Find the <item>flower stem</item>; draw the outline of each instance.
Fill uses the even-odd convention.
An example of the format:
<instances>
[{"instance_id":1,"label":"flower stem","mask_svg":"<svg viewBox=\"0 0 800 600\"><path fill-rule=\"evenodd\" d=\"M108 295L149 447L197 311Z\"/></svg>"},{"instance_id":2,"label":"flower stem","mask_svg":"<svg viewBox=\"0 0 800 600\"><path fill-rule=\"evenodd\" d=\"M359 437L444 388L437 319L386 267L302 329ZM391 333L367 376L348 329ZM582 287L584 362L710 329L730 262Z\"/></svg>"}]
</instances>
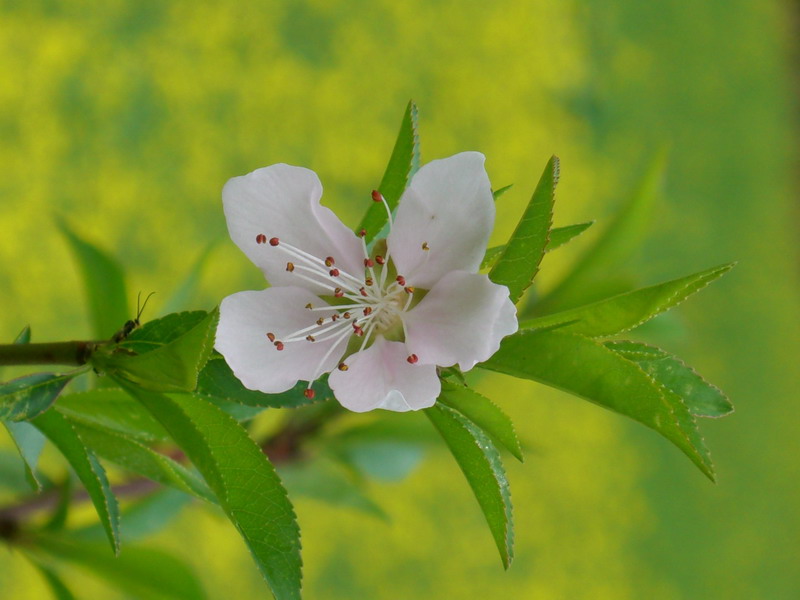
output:
<instances>
[{"instance_id":1,"label":"flower stem","mask_svg":"<svg viewBox=\"0 0 800 600\"><path fill-rule=\"evenodd\" d=\"M64 342L26 344L0 344L0 365L25 365L48 364L80 366L87 363L96 349L106 342L88 341L70 341Z\"/></svg>"}]
</instances>

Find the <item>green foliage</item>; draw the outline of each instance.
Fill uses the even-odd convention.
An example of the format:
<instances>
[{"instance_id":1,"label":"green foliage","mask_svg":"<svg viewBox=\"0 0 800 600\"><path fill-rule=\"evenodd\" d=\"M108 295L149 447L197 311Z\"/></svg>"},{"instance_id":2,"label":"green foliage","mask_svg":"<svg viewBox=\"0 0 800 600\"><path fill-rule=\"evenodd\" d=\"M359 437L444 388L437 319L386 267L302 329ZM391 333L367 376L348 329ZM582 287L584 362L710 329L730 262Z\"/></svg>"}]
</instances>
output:
<instances>
[{"instance_id":1,"label":"green foliage","mask_svg":"<svg viewBox=\"0 0 800 600\"><path fill-rule=\"evenodd\" d=\"M124 382L120 382L127 391L158 419L200 472L218 499L220 505L242 535L256 562L277 600L300 598L301 576L300 539L293 508L275 471L263 453L236 421L212 404L197 396L185 395L169 396L146 390Z\"/></svg>"},{"instance_id":2,"label":"green foliage","mask_svg":"<svg viewBox=\"0 0 800 600\"><path fill-rule=\"evenodd\" d=\"M503 566L507 569L512 561L514 537L510 492L499 454L489 438L471 421L459 413L438 403L425 411L427 415L446 443L468 481L482 510L501 556Z\"/></svg>"},{"instance_id":3,"label":"green foliage","mask_svg":"<svg viewBox=\"0 0 800 600\"><path fill-rule=\"evenodd\" d=\"M555 191L559 176L559 160L554 155L548 163L527 207L521 219L499 258L489 273L489 278L494 282L508 287L511 301L516 303L532 282L538 271L539 265L547 247L552 220Z\"/></svg>"},{"instance_id":4,"label":"green foliage","mask_svg":"<svg viewBox=\"0 0 800 600\"><path fill-rule=\"evenodd\" d=\"M63 374L39 373L23 376L0 385L0 421L14 421L29 420L41 414L50 407L66 385L77 373Z\"/></svg>"},{"instance_id":5,"label":"green foliage","mask_svg":"<svg viewBox=\"0 0 800 600\"><path fill-rule=\"evenodd\" d=\"M82 273L85 292L89 308L89 315L94 335L101 339L106 339L112 336L117 329L130 318L123 270L115 259L99 248L76 234L65 222L61 221L59 226L71 249Z\"/></svg>"},{"instance_id":6,"label":"green foliage","mask_svg":"<svg viewBox=\"0 0 800 600\"><path fill-rule=\"evenodd\" d=\"M184 310L190 300L198 287L211 255L218 242L212 241L202 250L195 261L189 269L187 274L183 280L179 283L162 307L161 312L167 314L174 313L178 311Z\"/></svg>"},{"instance_id":7,"label":"green foliage","mask_svg":"<svg viewBox=\"0 0 800 600\"><path fill-rule=\"evenodd\" d=\"M22 421L18 422L12 421L8 421L3 423L15 445L23 462L26 478L34 491L40 491L42 487L41 483L37 477L36 472L39 457L45 442L45 438L37 429L27 422Z\"/></svg>"},{"instance_id":8,"label":"green foliage","mask_svg":"<svg viewBox=\"0 0 800 600\"><path fill-rule=\"evenodd\" d=\"M561 330L580 334L591 337L605 337L633 329L660 314L679 304L689 296L697 292L732 269L734 264L725 264L688 276L618 295L576 308L520 322L520 329L537 329L563 325Z\"/></svg>"},{"instance_id":9,"label":"green foliage","mask_svg":"<svg viewBox=\"0 0 800 600\"><path fill-rule=\"evenodd\" d=\"M496 190L494 190L492 194L495 201L499 199L501 197L507 192L514 187L513 184L509 184Z\"/></svg>"},{"instance_id":10,"label":"green foliage","mask_svg":"<svg viewBox=\"0 0 800 600\"><path fill-rule=\"evenodd\" d=\"M459 412L479 427L493 439L508 450L518 460L523 461L522 450L511 420L499 407L490 400L467 387L455 385L448 382L442 382L442 394L437 401Z\"/></svg>"},{"instance_id":11,"label":"green foliage","mask_svg":"<svg viewBox=\"0 0 800 600\"><path fill-rule=\"evenodd\" d=\"M16 344L26 344L30 343L31 339L31 330L30 325L26 325L20 332L15 339L13 343Z\"/></svg>"},{"instance_id":12,"label":"green foliage","mask_svg":"<svg viewBox=\"0 0 800 600\"><path fill-rule=\"evenodd\" d=\"M35 557L28 555L29 560L39 571L50 589L55 600L76 600L76 598L55 571Z\"/></svg>"},{"instance_id":13,"label":"green foliage","mask_svg":"<svg viewBox=\"0 0 800 600\"><path fill-rule=\"evenodd\" d=\"M89 494L115 554L119 552L120 545L119 536L119 508L103 468L92 452L84 444L67 419L56 410L50 410L32 420L33 424L58 448L72 467Z\"/></svg>"},{"instance_id":14,"label":"green foliage","mask_svg":"<svg viewBox=\"0 0 800 600\"><path fill-rule=\"evenodd\" d=\"M417 108L412 99L408 104L402 120L400 130L394 148L378 189L385 199L391 210L395 209L405 189L419 166L420 157L419 144L419 138L417 130ZM365 242L369 243L379 234L388 220L385 208L376 202L370 206L356 231L366 230Z\"/></svg>"},{"instance_id":15,"label":"green foliage","mask_svg":"<svg viewBox=\"0 0 800 600\"><path fill-rule=\"evenodd\" d=\"M727 397L719 389L707 382L690 367L674 356L658 348L640 343L628 341L612 341L604 345L628 360L633 361L661 386L680 397L694 416L701 417L721 417L731 413L734 409Z\"/></svg>"},{"instance_id":16,"label":"green foliage","mask_svg":"<svg viewBox=\"0 0 800 600\"><path fill-rule=\"evenodd\" d=\"M550 239L546 247L545 252L549 252L564 245L587 230L595 221L593 221L567 226L552 228L550 231ZM486 251L480 268L484 269L493 267L505 250L506 245L489 248Z\"/></svg>"},{"instance_id":17,"label":"green foliage","mask_svg":"<svg viewBox=\"0 0 800 600\"><path fill-rule=\"evenodd\" d=\"M660 433L680 449L713 481L714 477L713 465L691 414L680 397L661 386L639 366L592 339L559 330L551 331L533 331L520 331L504 339L499 351L481 366L485 368L514 376L533 380L566 391L636 420Z\"/></svg>"},{"instance_id":18,"label":"green foliage","mask_svg":"<svg viewBox=\"0 0 800 600\"><path fill-rule=\"evenodd\" d=\"M170 554L159 550L128 545L118 557L111 556L102 546L96 543L71 539L61 536L48 535L34 538L35 551L44 553L54 558L72 563L105 580L115 587L140 600L204 600L206 596L194 573L187 565Z\"/></svg>"}]
</instances>

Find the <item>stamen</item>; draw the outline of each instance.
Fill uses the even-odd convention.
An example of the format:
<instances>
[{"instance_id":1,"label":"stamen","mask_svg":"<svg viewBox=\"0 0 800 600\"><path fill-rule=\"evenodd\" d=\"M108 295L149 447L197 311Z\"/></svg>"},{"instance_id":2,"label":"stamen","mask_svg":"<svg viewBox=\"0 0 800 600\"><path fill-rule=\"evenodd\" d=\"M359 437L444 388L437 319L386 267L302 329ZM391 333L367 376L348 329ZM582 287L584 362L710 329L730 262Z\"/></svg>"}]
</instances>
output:
<instances>
[{"instance_id":1,"label":"stamen","mask_svg":"<svg viewBox=\"0 0 800 600\"><path fill-rule=\"evenodd\" d=\"M346 312L341 315L344 319L349 319L351 318L351 314L350 312Z\"/></svg>"},{"instance_id":2,"label":"stamen","mask_svg":"<svg viewBox=\"0 0 800 600\"><path fill-rule=\"evenodd\" d=\"M368 295L365 288L363 287L362 286L359 290L362 296L367 297Z\"/></svg>"},{"instance_id":3,"label":"stamen","mask_svg":"<svg viewBox=\"0 0 800 600\"><path fill-rule=\"evenodd\" d=\"M270 332L269 331L266 335L270 342L274 342L276 338L275 337L274 333Z\"/></svg>"},{"instance_id":4,"label":"stamen","mask_svg":"<svg viewBox=\"0 0 800 600\"><path fill-rule=\"evenodd\" d=\"M412 354L407 357L407 362L411 364L414 364L418 362L418 357L416 354Z\"/></svg>"},{"instance_id":5,"label":"stamen","mask_svg":"<svg viewBox=\"0 0 800 600\"><path fill-rule=\"evenodd\" d=\"M380 255L376 255L375 258L375 262L379 264L380 265L384 265L385 263L385 262L384 258Z\"/></svg>"},{"instance_id":6,"label":"stamen","mask_svg":"<svg viewBox=\"0 0 800 600\"><path fill-rule=\"evenodd\" d=\"M334 268L330 270L329 273L332 277L337 277L340 275L340 271L336 268Z\"/></svg>"},{"instance_id":7,"label":"stamen","mask_svg":"<svg viewBox=\"0 0 800 600\"><path fill-rule=\"evenodd\" d=\"M320 317L316 322L316 324L320 326L323 325L324 321L324 318Z\"/></svg>"},{"instance_id":8,"label":"stamen","mask_svg":"<svg viewBox=\"0 0 800 600\"><path fill-rule=\"evenodd\" d=\"M266 235L262 233L261 233L256 236L256 240L257 244L265 244L267 241Z\"/></svg>"},{"instance_id":9,"label":"stamen","mask_svg":"<svg viewBox=\"0 0 800 600\"><path fill-rule=\"evenodd\" d=\"M340 298L344 296L342 289L337 287L334 291L334 295L336 298Z\"/></svg>"},{"instance_id":10,"label":"stamen","mask_svg":"<svg viewBox=\"0 0 800 600\"><path fill-rule=\"evenodd\" d=\"M346 371L350 368L343 362L338 365L338 370L342 371Z\"/></svg>"},{"instance_id":11,"label":"stamen","mask_svg":"<svg viewBox=\"0 0 800 600\"><path fill-rule=\"evenodd\" d=\"M406 284L405 278L401 275L398 275L396 278L397 283L401 284L399 285L401 286L405 286Z\"/></svg>"},{"instance_id":12,"label":"stamen","mask_svg":"<svg viewBox=\"0 0 800 600\"><path fill-rule=\"evenodd\" d=\"M274 342L274 345L278 351L282 351L284 348L284 346L283 342L279 341L275 341L277 342Z\"/></svg>"},{"instance_id":13,"label":"stamen","mask_svg":"<svg viewBox=\"0 0 800 600\"><path fill-rule=\"evenodd\" d=\"M306 340L310 342L314 342L315 341L315 337L311 335L307 335L309 336L306 336Z\"/></svg>"},{"instance_id":14,"label":"stamen","mask_svg":"<svg viewBox=\"0 0 800 600\"><path fill-rule=\"evenodd\" d=\"M324 262L326 266L329 267L333 266L335 263L335 261L333 257L331 256L327 256Z\"/></svg>"},{"instance_id":15,"label":"stamen","mask_svg":"<svg viewBox=\"0 0 800 600\"><path fill-rule=\"evenodd\" d=\"M363 313L365 317L366 316L370 315L373 311L374 310L370 307L367 307L363 309Z\"/></svg>"},{"instance_id":16,"label":"stamen","mask_svg":"<svg viewBox=\"0 0 800 600\"><path fill-rule=\"evenodd\" d=\"M309 399L313 399L315 396L315 391L310 387L304 391L304 396Z\"/></svg>"},{"instance_id":17,"label":"stamen","mask_svg":"<svg viewBox=\"0 0 800 600\"><path fill-rule=\"evenodd\" d=\"M287 262L286 271L291 272L293 272L295 268L294 264L291 262Z\"/></svg>"},{"instance_id":18,"label":"stamen","mask_svg":"<svg viewBox=\"0 0 800 600\"><path fill-rule=\"evenodd\" d=\"M409 294L413 294L415 290L416 289L412 286L409 286L404 288L404 291Z\"/></svg>"},{"instance_id":19,"label":"stamen","mask_svg":"<svg viewBox=\"0 0 800 600\"><path fill-rule=\"evenodd\" d=\"M359 237L363 238L365 237L367 233L366 229L364 229L362 228L359 233Z\"/></svg>"},{"instance_id":20,"label":"stamen","mask_svg":"<svg viewBox=\"0 0 800 600\"><path fill-rule=\"evenodd\" d=\"M274 237L269 240L269 244L274 247L279 245L279 238L275 237Z\"/></svg>"},{"instance_id":21,"label":"stamen","mask_svg":"<svg viewBox=\"0 0 800 600\"><path fill-rule=\"evenodd\" d=\"M372 190L371 194L373 201L377 203L382 202L382 197L378 190Z\"/></svg>"},{"instance_id":22,"label":"stamen","mask_svg":"<svg viewBox=\"0 0 800 600\"><path fill-rule=\"evenodd\" d=\"M314 310L313 305L311 303L307 303L309 304L305 305L305 308L310 310Z\"/></svg>"},{"instance_id":23,"label":"stamen","mask_svg":"<svg viewBox=\"0 0 800 600\"><path fill-rule=\"evenodd\" d=\"M375 265L374 264L373 260L369 258L365 258L364 260L364 264L365 268L371 268Z\"/></svg>"},{"instance_id":24,"label":"stamen","mask_svg":"<svg viewBox=\"0 0 800 600\"><path fill-rule=\"evenodd\" d=\"M365 280L366 287L367 286L372 286L374 283L374 281L372 277L367 277Z\"/></svg>"},{"instance_id":25,"label":"stamen","mask_svg":"<svg viewBox=\"0 0 800 600\"><path fill-rule=\"evenodd\" d=\"M429 251L430 249L427 242L423 242L422 246L422 250L425 251Z\"/></svg>"}]
</instances>

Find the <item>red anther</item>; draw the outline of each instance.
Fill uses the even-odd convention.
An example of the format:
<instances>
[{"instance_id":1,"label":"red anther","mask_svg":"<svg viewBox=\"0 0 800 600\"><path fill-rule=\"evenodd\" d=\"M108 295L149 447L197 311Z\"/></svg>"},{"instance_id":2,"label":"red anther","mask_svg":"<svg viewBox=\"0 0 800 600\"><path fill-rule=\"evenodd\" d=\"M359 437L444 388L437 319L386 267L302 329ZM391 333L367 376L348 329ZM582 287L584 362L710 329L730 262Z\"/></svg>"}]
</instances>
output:
<instances>
[{"instance_id":1,"label":"red anther","mask_svg":"<svg viewBox=\"0 0 800 600\"><path fill-rule=\"evenodd\" d=\"M342 289L337 287L334 291L334 296L338 298L339 298L343 297L344 293Z\"/></svg>"},{"instance_id":2,"label":"red anther","mask_svg":"<svg viewBox=\"0 0 800 600\"><path fill-rule=\"evenodd\" d=\"M382 197L379 191L374 189L371 193L371 194L373 201L378 202L382 202Z\"/></svg>"},{"instance_id":3,"label":"red anther","mask_svg":"<svg viewBox=\"0 0 800 600\"><path fill-rule=\"evenodd\" d=\"M330 276L334 277L338 277L340 273L340 271L336 268L334 268L329 271Z\"/></svg>"},{"instance_id":4,"label":"red anther","mask_svg":"<svg viewBox=\"0 0 800 600\"><path fill-rule=\"evenodd\" d=\"M354 334L359 337L361 337L365 334L362 328L354 323Z\"/></svg>"},{"instance_id":5,"label":"red anther","mask_svg":"<svg viewBox=\"0 0 800 600\"><path fill-rule=\"evenodd\" d=\"M407 362L411 364L414 364L418 362L418 357L416 354L412 354L407 357Z\"/></svg>"},{"instance_id":6,"label":"red anther","mask_svg":"<svg viewBox=\"0 0 800 600\"><path fill-rule=\"evenodd\" d=\"M291 272L293 272L295 268L294 264L291 262L287 262L286 269L286 271Z\"/></svg>"},{"instance_id":7,"label":"red anther","mask_svg":"<svg viewBox=\"0 0 800 600\"><path fill-rule=\"evenodd\" d=\"M346 312L341 316L345 319L349 319L351 318L351 314L350 312Z\"/></svg>"},{"instance_id":8,"label":"red anther","mask_svg":"<svg viewBox=\"0 0 800 600\"><path fill-rule=\"evenodd\" d=\"M385 264L385 260L382 256L378 255L376 255L375 258L375 262L379 264L379 265L383 265Z\"/></svg>"},{"instance_id":9,"label":"red anther","mask_svg":"<svg viewBox=\"0 0 800 600\"><path fill-rule=\"evenodd\" d=\"M359 289L361 296L367 297L368 295L364 287L363 287Z\"/></svg>"},{"instance_id":10,"label":"red anther","mask_svg":"<svg viewBox=\"0 0 800 600\"><path fill-rule=\"evenodd\" d=\"M416 289L412 286L408 286L404 288L404 291L409 294L413 294L415 290Z\"/></svg>"},{"instance_id":11,"label":"red anther","mask_svg":"<svg viewBox=\"0 0 800 600\"><path fill-rule=\"evenodd\" d=\"M311 335L307 335L309 336L306 336L306 340L310 342L314 342L315 341L315 337Z\"/></svg>"},{"instance_id":12,"label":"red anther","mask_svg":"<svg viewBox=\"0 0 800 600\"><path fill-rule=\"evenodd\" d=\"M275 237L274 237L269 240L269 244L274 247L279 245L279 238Z\"/></svg>"},{"instance_id":13,"label":"red anther","mask_svg":"<svg viewBox=\"0 0 800 600\"><path fill-rule=\"evenodd\" d=\"M427 242L423 242L422 246L422 250L425 251L431 250L430 249Z\"/></svg>"},{"instance_id":14,"label":"red anther","mask_svg":"<svg viewBox=\"0 0 800 600\"><path fill-rule=\"evenodd\" d=\"M274 333L270 332L269 331L266 335L270 342L274 342L275 341L275 337Z\"/></svg>"},{"instance_id":15,"label":"red anther","mask_svg":"<svg viewBox=\"0 0 800 600\"><path fill-rule=\"evenodd\" d=\"M323 325L324 321L324 318L320 317L316 322L317 325L319 326Z\"/></svg>"},{"instance_id":16,"label":"red anther","mask_svg":"<svg viewBox=\"0 0 800 600\"><path fill-rule=\"evenodd\" d=\"M311 310L309 309L313 309L313 305L310 303L309 303L305 305L305 308Z\"/></svg>"},{"instance_id":17,"label":"red anther","mask_svg":"<svg viewBox=\"0 0 800 600\"><path fill-rule=\"evenodd\" d=\"M307 388L304 392L304 396L309 399L313 399L315 396L315 391L311 388Z\"/></svg>"},{"instance_id":18,"label":"red anther","mask_svg":"<svg viewBox=\"0 0 800 600\"><path fill-rule=\"evenodd\" d=\"M365 258L364 261L364 265L366 268L370 268L374 266L374 262L369 258Z\"/></svg>"},{"instance_id":19,"label":"red anther","mask_svg":"<svg viewBox=\"0 0 800 600\"><path fill-rule=\"evenodd\" d=\"M402 275L398 275L396 278L396 280L401 286L405 286L406 282L404 277Z\"/></svg>"},{"instance_id":20,"label":"red anther","mask_svg":"<svg viewBox=\"0 0 800 600\"><path fill-rule=\"evenodd\" d=\"M365 282L366 286L371 286L374 284L374 280L370 277L365 278Z\"/></svg>"},{"instance_id":21,"label":"red anther","mask_svg":"<svg viewBox=\"0 0 800 600\"><path fill-rule=\"evenodd\" d=\"M363 238L364 237L365 237L367 233L366 229L364 229L362 228L359 233L359 236Z\"/></svg>"},{"instance_id":22,"label":"red anther","mask_svg":"<svg viewBox=\"0 0 800 600\"><path fill-rule=\"evenodd\" d=\"M339 364L337 368L341 371L346 371L350 368L343 362Z\"/></svg>"},{"instance_id":23,"label":"red anther","mask_svg":"<svg viewBox=\"0 0 800 600\"><path fill-rule=\"evenodd\" d=\"M370 315L373 311L374 310L370 307L367 307L363 309L363 315L366 316Z\"/></svg>"},{"instance_id":24,"label":"red anther","mask_svg":"<svg viewBox=\"0 0 800 600\"><path fill-rule=\"evenodd\" d=\"M280 341L276 341L274 344L277 350L280 351L284 350L284 344Z\"/></svg>"},{"instance_id":25,"label":"red anther","mask_svg":"<svg viewBox=\"0 0 800 600\"><path fill-rule=\"evenodd\" d=\"M261 233L256 236L256 242L259 244L265 244L267 241L266 235L262 233Z\"/></svg>"},{"instance_id":26,"label":"red anther","mask_svg":"<svg viewBox=\"0 0 800 600\"><path fill-rule=\"evenodd\" d=\"M324 260L326 266L329 267L333 266L335 263L335 261L333 257L329 256Z\"/></svg>"},{"instance_id":27,"label":"red anther","mask_svg":"<svg viewBox=\"0 0 800 600\"><path fill-rule=\"evenodd\" d=\"M339 314L334 314L331 316L331 320L334 321L335 321L339 318Z\"/></svg>"}]
</instances>

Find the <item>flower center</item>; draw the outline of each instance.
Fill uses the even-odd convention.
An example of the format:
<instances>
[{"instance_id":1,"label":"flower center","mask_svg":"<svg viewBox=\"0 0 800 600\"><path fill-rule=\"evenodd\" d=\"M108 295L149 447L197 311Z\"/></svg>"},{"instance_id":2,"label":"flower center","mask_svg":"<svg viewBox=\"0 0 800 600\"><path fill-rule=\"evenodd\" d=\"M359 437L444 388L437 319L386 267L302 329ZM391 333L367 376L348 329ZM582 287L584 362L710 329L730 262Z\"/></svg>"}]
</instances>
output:
<instances>
[{"instance_id":1,"label":"flower center","mask_svg":"<svg viewBox=\"0 0 800 600\"><path fill-rule=\"evenodd\" d=\"M266 336L279 352L289 343L315 343L332 340L331 345L315 370L314 380L324 373L323 366L335 350L355 337L363 339L356 351L362 351L376 335L395 335L405 340L406 332L403 315L412 304L415 290L400 273L390 279L394 270L387 247L385 257L378 254L371 256L365 242L366 231L362 230L359 235L364 256L362 273L349 273L337 266L334 255L323 259L312 255L276 237L268 239L265 234L257 234L257 244L268 244L276 251L284 252L287 258L286 271L303 281L328 290L327 296L332 296L332 304L306 305L310 317L308 326L279 335L266 331ZM374 201L383 203L387 211L390 232L393 225L391 210L382 195L375 191L371 194ZM305 396L313 399L314 393L310 382ZM410 354L407 361L412 364L417 362L416 355ZM325 315L314 320L314 314L322 311ZM343 361L338 368L347 371L347 366ZM429 251L426 242L421 251Z\"/></svg>"}]
</instances>

